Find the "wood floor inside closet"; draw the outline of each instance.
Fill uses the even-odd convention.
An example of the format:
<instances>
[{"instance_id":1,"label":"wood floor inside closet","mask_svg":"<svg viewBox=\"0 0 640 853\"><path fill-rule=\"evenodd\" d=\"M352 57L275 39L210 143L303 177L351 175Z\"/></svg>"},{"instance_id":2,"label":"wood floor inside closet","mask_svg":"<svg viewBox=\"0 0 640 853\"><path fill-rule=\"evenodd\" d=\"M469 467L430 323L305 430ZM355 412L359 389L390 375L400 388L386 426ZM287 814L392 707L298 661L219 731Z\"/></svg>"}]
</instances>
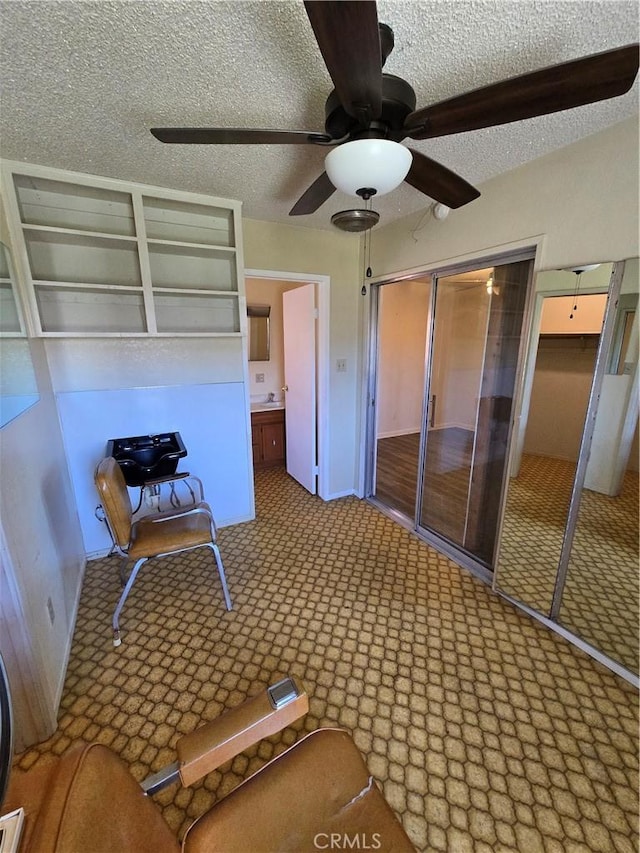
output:
<instances>
[{"instance_id":1,"label":"wood floor inside closet","mask_svg":"<svg viewBox=\"0 0 640 853\"><path fill-rule=\"evenodd\" d=\"M458 428L432 429L429 433L425 483L426 487L422 515L422 524L433 528L452 541L462 541L467 503L467 494L473 444L473 435L471 431ZM419 432L379 439L377 443L376 498L390 507L401 512L409 518L414 520L418 477L420 438Z\"/></svg>"}]
</instances>

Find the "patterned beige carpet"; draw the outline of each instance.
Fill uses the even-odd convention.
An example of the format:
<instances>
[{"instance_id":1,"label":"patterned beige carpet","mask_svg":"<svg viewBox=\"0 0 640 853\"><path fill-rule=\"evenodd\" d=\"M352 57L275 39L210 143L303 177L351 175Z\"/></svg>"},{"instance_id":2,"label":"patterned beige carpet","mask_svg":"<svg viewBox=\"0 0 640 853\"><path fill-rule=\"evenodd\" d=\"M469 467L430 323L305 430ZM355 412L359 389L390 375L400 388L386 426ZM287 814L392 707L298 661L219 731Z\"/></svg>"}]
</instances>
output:
<instances>
[{"instance_id":1,"label":"patterned beige carpet","mask_svg":"<svg viewBox=\"0 0 640 853\"><path fill-rule=\"evenodd\" d=\"M288 673L300 678L311 696L311 711L304 721L252 749L190 789L169 788L156 797L169 824L179 833L209 806L307 730L335 724L348 728L419 851L545 852L638 850L638 697L635 689L495 595L485 586L361 500L346 498L326 504L311 496L278 469L257 476L257 520L221 530L220 543L235 609L227 614L210 555L185 555L156 562L144 569L122 613L123 646L113 649L109 617L119 593L118 559L95 560L88 566L59 718L59 729L49 741L18 756L15 763L25 769L67 749L77 739L101 741L120 754L138 780L173 760L176 738Z\"/></svg>"},{"instance_id":2,"label":"patterned beige carpet","mask_svg":"<svg viewBox=\"0 0 640 853\"><path fill-rule=\"evenodd\" d=\"M628 471L620 495L614 498L585 489L582 498L560 614L560 621L573 632L634 672L639 672L640 622L640 576L638 566L639 498L638 473ZM498 571L498 588L545 614L550 610L576 464L543 456L524 455L519 476L510 482Z\"/></svg>"}]
</instances>

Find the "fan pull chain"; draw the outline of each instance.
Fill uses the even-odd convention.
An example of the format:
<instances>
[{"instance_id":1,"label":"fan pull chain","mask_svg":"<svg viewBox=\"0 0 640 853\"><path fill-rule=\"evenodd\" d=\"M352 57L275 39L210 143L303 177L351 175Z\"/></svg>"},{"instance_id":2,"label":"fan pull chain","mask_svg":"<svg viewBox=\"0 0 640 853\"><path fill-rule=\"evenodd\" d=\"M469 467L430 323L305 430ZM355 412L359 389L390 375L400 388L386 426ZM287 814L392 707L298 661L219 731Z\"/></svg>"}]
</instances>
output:
<instances>
[{"instance_id":1,"label":"fan pull chain","mask_svg":"<svg viewBox=\"0 0 640 853\"><path fill-rule=\"evenodd\" d=\"M574 312L576 312L578 307L577 303L579 292L580 282L582 273L576 273L576 286L574 290L573 299L574 304L571 312L568 319L574 319Z\"/></svg>"},{"instance_id":2,"label":"fan pull chain","mask_svg":"<svg viewBox=\"0 0 640 853\"><path fill-rule=\"evenodd\" d=\"M365 273L366 278L372 278L372 271L370 263L371 249L371 229L365 232L365 244L364 249L365 261L367 265ZM361 291L361 295L365 296L367 292L365 283L363 277L363 283ZM371 207L371 203L369 200L369 207Z\"/></svg>"}]
</instances>

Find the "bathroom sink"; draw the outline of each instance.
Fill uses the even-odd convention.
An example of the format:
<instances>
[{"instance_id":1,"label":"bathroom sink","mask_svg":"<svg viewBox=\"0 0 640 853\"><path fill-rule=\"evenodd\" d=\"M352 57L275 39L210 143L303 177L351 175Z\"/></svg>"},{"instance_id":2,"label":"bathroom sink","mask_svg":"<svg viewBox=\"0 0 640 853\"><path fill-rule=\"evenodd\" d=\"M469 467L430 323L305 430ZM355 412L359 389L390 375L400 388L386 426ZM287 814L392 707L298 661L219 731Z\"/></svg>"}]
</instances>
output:
<instances>
[{"instance_id":1,"label":"bathroom sink","mask_svg":"<svg viewBox=\"0 0 640 853\"><path fill-rule=\"evenodd\" d=\"M285 407L284 401L267 401L269 402L255 403L251 403L251 411L260 411L278 409L284 409Z\"/></svg>"},{"instance_id":2,"label":"bathroom sink","mask_svg":"<svg viewBox=\"0 0 640 853\"><path fill-rule=\"evenodd\" d=\"M127 486L140 486L149 480L172 475L176 472L179 460L187 455L187 451L178 432L113 439L107 442L106 456L113 456L121 467Z\"/></svg>"}]
</instances>

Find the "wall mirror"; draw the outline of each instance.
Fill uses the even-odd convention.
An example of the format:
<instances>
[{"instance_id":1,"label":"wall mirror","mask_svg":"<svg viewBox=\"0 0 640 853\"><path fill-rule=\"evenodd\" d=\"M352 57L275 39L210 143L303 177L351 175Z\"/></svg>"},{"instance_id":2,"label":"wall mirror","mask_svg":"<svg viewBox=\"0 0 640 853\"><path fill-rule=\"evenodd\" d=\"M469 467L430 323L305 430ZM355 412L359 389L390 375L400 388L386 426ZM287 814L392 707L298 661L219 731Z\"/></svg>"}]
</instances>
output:
<instances>
[{"instance_id":1,"label":"wall mirror","mask_svg":"<svg viewBox=\"0 0 640 853\"><path fill-rule=\"evenodd\" d=\"M0 243L0 360L2 367L0 374L0 427L5 425L37 402L39 398L35 374L31 356L30 344L26 336L23 320L15 290L15 281L10 252L4 244Z\"/></svg>"},{"instance_id":2,"label":"wall mirror","mask_svg":"<svg viewBox=\"0 0 640 853\"><path fill-rule=\"evenodd\" d=\"M633 259L613 265L608 262L586 272L551 271L538 274L526 364L512 449L495 585L498 590L558 623L632 673L638 673L638 434L638 395L637 384L638 344L638 260Z\"/></svg>"},{"instance_id":3,"label":"wall mirror","mask_svg":"<svg viewBox=\"0 0 640 853\"><path fill-rule=\"evenodd\" d=\"M249 361L270 361L270 306L266 305L254 305L247 305L248 326Z\"/></svg>"}]
</instances>

